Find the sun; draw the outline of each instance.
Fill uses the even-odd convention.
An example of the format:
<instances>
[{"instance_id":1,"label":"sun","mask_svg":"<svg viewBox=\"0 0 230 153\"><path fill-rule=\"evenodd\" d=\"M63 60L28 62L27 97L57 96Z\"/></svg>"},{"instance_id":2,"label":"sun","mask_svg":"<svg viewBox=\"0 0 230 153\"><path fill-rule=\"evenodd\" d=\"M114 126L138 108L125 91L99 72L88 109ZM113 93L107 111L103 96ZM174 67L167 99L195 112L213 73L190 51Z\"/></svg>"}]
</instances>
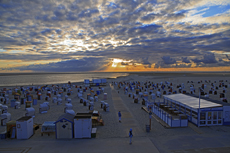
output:
<instances>
[{"instance_id":1,"label":"sun","mask_svg":"<svg viewBox=\"0 0 230 153\"><path fill-rule=\"evenodd\" d=\"M117 67L118 63L120 63L124 61L121 59L113 59L112 63L113 61L112 67Z\"/></svg>"},{"instance_id":2,"label":"sun","mask_svg":"<svg viewBox=\"0 0 230 153\"><path fill-rule=\"evenodd\" d=\"M113 68L118 67L125 67L129 65L132 65L132 60L126 60L122 59L114 58L112 62L112 67L115 67Z\"/></svg>"}]
</instances>

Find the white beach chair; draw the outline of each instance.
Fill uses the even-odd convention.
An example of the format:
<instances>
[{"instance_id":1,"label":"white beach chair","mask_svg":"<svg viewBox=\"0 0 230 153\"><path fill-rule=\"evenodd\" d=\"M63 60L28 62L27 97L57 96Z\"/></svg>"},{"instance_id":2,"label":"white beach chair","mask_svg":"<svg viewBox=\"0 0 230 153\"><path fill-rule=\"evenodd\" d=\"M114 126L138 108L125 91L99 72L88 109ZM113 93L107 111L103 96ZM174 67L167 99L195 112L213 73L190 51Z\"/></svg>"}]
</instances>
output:
<instances>
[{"instance_id":1,"label":"white beach chair","mask_svg":"<svg viewBox=\"0 0 230 153\"><path fill-rule=\"evenodd\" d=\"M11 120L11 114L9 113L4 113L2 114L1 115L1 119L2 117L1 121L1 125L3 126L7 125L5 124Z\"/></svg>"},{"instance_id":2,"label":"white beach chair","mask_svg":"<svg viewBox=\"0 0 230 153\"><path fill-rule=\"evenodd\" d=\"M57 100L57 105L61 105L62 104L62 100L63 99L59 98Z\"/></svg>"},{"instance_id":3,"label":"white beach chair","mask_svg":"<svg viewBox=\"0 0 230 153\"><path fill-rule=\"evenodd\" d=\"M26 108L26 112L25 116L28 116L35 117L35 109L32 107L28 108Z\"/></svg>"}]
</instances>

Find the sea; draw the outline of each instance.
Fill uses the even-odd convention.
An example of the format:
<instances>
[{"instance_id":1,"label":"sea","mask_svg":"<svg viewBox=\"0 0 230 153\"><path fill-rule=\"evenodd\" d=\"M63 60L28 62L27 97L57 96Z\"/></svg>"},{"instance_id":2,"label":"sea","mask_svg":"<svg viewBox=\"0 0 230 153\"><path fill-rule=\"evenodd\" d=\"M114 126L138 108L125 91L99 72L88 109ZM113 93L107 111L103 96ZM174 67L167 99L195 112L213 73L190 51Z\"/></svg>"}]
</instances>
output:
<instances>
[{"instance_id":1,"label":"sea","mask_svg":"<svg viewBox=\"0 0 230 153\"><path fill-rule=\"evenodd\" d=\"M115 78L129 75L129 73L125 73L107 72L87 72L89 73L83 72L85 73L12 73L5 74L5 73L0 74L0 86L4 86L2 87L9 86L17 86L34 85L38 85L55 84L68 83L68 81L73 82L84 82L84 79L90 79L88 80L97 79L104 79Z\"/></svg>"}]
</instances>

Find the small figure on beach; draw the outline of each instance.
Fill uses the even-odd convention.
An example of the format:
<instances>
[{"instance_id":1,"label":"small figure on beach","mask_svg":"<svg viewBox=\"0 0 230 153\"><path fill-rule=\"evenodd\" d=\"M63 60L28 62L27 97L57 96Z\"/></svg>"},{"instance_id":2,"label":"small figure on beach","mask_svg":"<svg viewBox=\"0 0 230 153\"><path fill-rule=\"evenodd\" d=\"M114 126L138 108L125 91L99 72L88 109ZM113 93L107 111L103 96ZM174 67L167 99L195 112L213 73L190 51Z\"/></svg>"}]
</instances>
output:
<instances>
[{"instance_id":1,"label":"small figure on beach","mask_svg":"<svg viewBox=\"0 0 230 153\"><path fill-rule=\"evenodd\" d=\"M130 144L132 144L132 140L133 134L132 133L132 129L130 128L129 134L130 140Z\"/></svg>"},{"instance_id":2,"label":"small figure on beach","mask_svg":"<svg viewBox=\"0 0 230 153\"><path fill-rule=\"evenodd\" d=\"M118 112L119 122L121 122L121 112L120 111Z\"/></svg>"}]
</instances>

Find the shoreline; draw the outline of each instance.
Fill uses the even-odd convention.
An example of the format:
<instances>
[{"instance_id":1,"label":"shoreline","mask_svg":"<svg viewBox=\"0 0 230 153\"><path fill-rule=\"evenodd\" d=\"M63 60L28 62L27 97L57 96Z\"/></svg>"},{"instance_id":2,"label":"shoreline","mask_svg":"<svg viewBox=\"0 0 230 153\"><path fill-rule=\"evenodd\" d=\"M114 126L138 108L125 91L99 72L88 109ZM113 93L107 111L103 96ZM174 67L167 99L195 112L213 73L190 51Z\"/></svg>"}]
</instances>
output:
<instances>
[{"instance_id":1,"label":"shoreline","mask_svg":"<svg viewBox=\"0 0 230 153\"><path fill-rule=\"evenodd\" d=\"M19 87L24 86L30 86L28 87L33 86L37 86L52 85L61 85L69 83L67 82L56 82L54 83L33 83L33 85L31 84L24 84L20 85L16 84L12 86L13 85L0 85L0 88L3 88L8 87L6 88L13 87L17 87L15 86ZM125 77L131 75L127 73L127 75L125 76L112 77L110 78L108 77L107 79L105 76L104 80L105 79L108 81L109 80L118 78L123 77ZM72 83L70 84L84 84L84 80L82 81L73 82L70 80L68 80ZM96 79L100 79L100 77L94 77L91 79L89 80ZM52 73L48 73L46 74L50 74ZM35 74L30 74L33 75ZM1 74L0 76L1 78Z\"/></svg>"},{"instance_id":2,"label":"shoreline","mask_svg":"<svg viewBox=\"0 0 230 153\"><path fill-rule=\"evenodd\" d=\"M104 78L108 80L114 79L118 79L127 77L132 76L151 76L155 78L155 79L162 78L167 78L186 77L230 77L230 72L191 72L92 72L95 73L127 73L127 75L125 76L119 76L115 78ZM56 82L54 83L44 83L32 84L27 84L19 85L15 84L14 86L10 85L0 85L0 88L7 87L13 87L17 85L18 87L23 86L39 86L57 84L64 84L67 82L59 82L61 83ZM35 75L52 74L67 74L65 73L23 73L25 74L21 73L16 74L0 74L0 78L2 76L23 75ZM84 83L84 79L83 81L71 82L71 80L68 80L72 83L75 84L79 84ZM88 74L86 73L67 73L70 74ZM98 77L94 77L95 79L100 78Z\"/></svg>"}]
</instances>

